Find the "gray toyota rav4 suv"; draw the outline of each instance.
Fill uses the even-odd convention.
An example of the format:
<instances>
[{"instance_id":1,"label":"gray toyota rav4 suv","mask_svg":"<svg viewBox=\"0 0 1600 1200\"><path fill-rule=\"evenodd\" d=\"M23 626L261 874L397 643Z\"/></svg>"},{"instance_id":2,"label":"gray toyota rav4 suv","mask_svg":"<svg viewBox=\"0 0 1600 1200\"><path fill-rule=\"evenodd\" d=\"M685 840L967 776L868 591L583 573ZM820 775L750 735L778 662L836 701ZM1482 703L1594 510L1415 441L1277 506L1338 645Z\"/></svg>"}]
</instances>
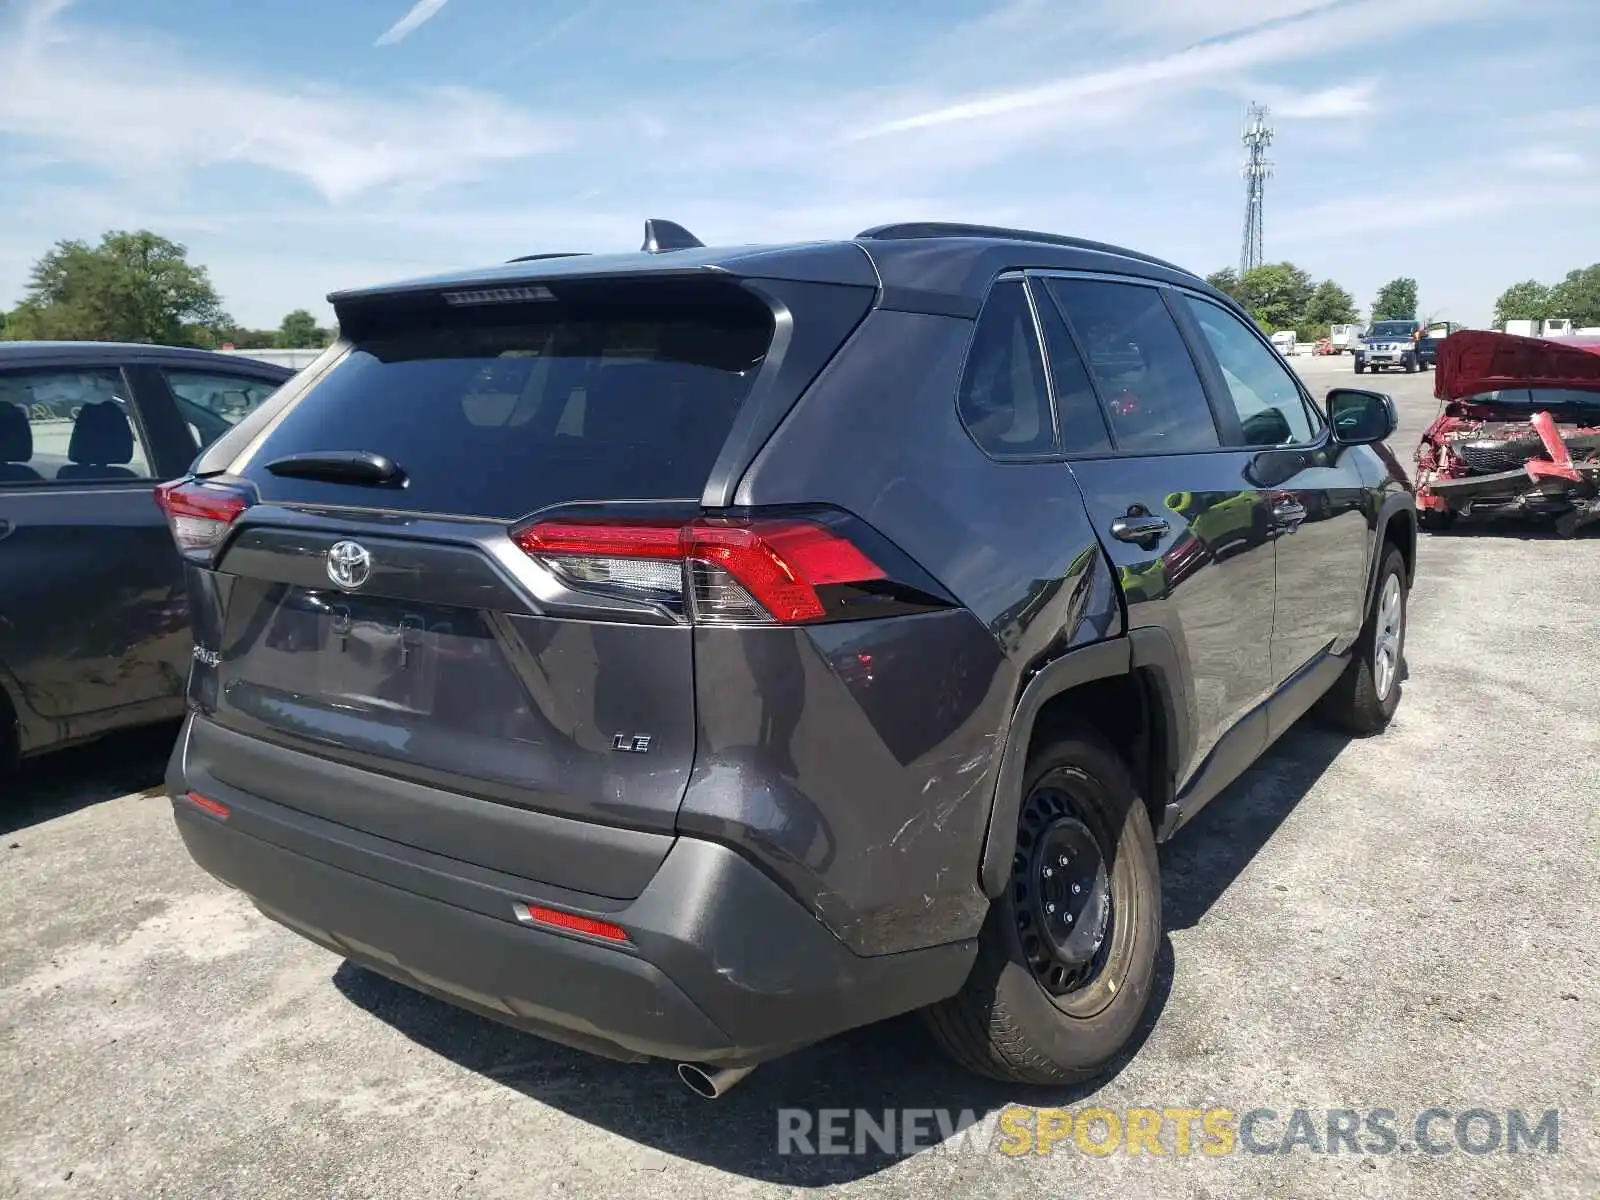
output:
<instances>
[{"instance_id":1,"label":"gray toyota rav4 suv","mask_svg":"<svg viewBox=\"0 0 1600 1200\"><path fill-rule=\"evenodd\" d=\"M195 639L186 724L168 773L179 831L196 861L282 923L352 961L509 1025L618 1059L669 1059L701 1094L719 1095L759 1063L854 1026L921 1009L936 1040L972 1071L1026 1083L1082 1079L1102 1070L1137 1029L1151 991L1162 927L1157 848L1311 707L1355 734L1380 732L1398 705L1416 522L1410 486L1386 446L1396 414L1382 394L1339 388L1318 403L1235 303L1186 271L1132 251L1066 237L974 226L898 224L832 243L713 249L669 222L652 222L637 254L536 256L484 270L335 294L341 341L219 441L159 497L189 572Z\"/></svg>"}]
</instances>

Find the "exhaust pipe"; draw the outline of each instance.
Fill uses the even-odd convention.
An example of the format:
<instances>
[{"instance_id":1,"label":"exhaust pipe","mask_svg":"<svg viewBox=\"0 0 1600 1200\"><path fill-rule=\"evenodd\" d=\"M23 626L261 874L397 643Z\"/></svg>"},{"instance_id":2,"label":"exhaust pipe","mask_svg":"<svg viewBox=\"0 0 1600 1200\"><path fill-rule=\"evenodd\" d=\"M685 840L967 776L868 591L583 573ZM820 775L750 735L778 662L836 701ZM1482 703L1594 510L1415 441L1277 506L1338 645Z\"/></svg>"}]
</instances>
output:
<instances>
[{"instance_id":1,"label":"exhaust pipe","mask_svg":"<svg viewBox=\"0 0 1600 1200\"><path fill-rule=\"evenodd\" d=\"M689 1063L678 1064L677 1073L681 1081L698 1095L706 1099L716 1099L724 1095L753 1071L755 1067L716 1068Z\"/></svg>"}]
</instances>

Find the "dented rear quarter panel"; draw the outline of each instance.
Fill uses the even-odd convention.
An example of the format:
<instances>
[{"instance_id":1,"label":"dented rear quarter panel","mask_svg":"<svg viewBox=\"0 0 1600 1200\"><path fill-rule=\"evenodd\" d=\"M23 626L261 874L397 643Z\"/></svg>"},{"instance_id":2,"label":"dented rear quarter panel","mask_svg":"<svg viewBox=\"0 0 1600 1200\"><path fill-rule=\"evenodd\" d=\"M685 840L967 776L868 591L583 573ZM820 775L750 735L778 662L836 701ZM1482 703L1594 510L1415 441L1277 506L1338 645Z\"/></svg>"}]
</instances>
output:
<instances>
[{"instance_id":1,"label":"dented rear quarter panel","mask_svg":"<svg viewBox=\"0 0 1600 1200\"><path fill-rule=\"evenodd\" d=\"M807 393L747 471L736 494L739 505L831 503L865 520L924 568L960 603L950 611L797 630L697 630L694 641L699 748L679 819L680 831L723 839L758 859L856 952L876 955L975 936L990 905L979 884L979 865L1009 721L1029 670L1067 650L1122 632L1121 603L1070 471L1064 462L996 463L980 453L958 421L954 395L972 323L965 318L875 310Z\"/></svg>"}]
</instances>

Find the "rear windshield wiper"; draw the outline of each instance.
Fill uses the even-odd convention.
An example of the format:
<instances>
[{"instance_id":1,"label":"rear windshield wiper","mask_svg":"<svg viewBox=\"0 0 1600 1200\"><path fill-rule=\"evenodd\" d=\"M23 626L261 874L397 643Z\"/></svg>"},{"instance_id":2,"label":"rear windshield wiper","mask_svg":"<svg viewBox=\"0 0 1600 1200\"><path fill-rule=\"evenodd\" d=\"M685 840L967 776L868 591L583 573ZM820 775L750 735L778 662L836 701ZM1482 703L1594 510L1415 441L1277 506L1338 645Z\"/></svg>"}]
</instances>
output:
<instances>
[{"instance_id":1,"label":"rear windshield wiper","mask_svg":"<svg viewBox=\"0 0 1600 1200\"><path fill-rule=\"evenodd\" d=\"M277 476L370 486L403 486L406 481L405 473L394 461L383 455L366 451L314 451L284 456L266 464L266 470Z\"/></svg>"}]
</instances>

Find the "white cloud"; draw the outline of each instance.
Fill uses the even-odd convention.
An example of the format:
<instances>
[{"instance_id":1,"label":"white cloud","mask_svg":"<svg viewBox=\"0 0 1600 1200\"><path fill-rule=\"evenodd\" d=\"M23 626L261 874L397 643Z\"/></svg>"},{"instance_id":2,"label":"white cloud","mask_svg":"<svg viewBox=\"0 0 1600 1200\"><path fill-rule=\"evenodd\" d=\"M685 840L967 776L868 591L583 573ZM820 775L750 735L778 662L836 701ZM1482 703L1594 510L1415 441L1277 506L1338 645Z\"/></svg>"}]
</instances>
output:
<instances>
[{"instance_id":1,"label":"white cloud","mask_svg":"<svg viewBox=\"0 0 1600 1200\"><path fill-rule=\"evenodd\" d=\"M1510 163L1513 168L1544 174L1568 174L1584 172L1589 164L1582 155L1573 150L1548 146L1532 146L1511 155Z\"/></svg>"},{"instance_id":2,"label":"white cloud","mask_svg":"<svg viewBox=\"0 0 1600 1200\"><path fill-rule=\"evenodd\" d=\"M447 4L449 0L416 0L412 7L397 21L375 40L375 46L384 46L398 43L440 12Z\"/></svg>"},{"instance_id":3,"label":"white cloud","mask_svg":"<svg viewBox=\"0 0 1600 1200\"><path fill-rule=\"evenodd\" d=\"M462 88L433 88L391 98L325 86L297 86L259 78L234 68L213 73L160 46L115 37L59 20L65 0L27 6L12 29L0 29L0 132L34 140L70 160L90 163L120 177L173 183L184 171L232 163L268 168L300 179L331 201L345 201L377 187L426 187L472 178L493 165L549 152L566 141L560 124L541 120L491 95Z\"/></svg>"},{"instance_id":4,"label":"white cloud","mask_svg":"<svg viewBox=\"0 0 1600 1200\"><path fill-rule=\"evenodd\" d=\"M1532 183L1520 180L1508 185L1484 184L1481 177L1455 173L1400 190L1349 196L1288 213L1273 223L1275 236L1292 244L1308 244L1331 239L1345 239L1359 234L1444 227L1478 217L1507 212L1546 213L1558 209L1581 208L1600 204L1600 184Z\"/></svg>"},{"instance_id":5,"label":"white cloud","mask_svg":"<svg viewBox=\"0 0 1600 1200\"><path fill-rule=\"evenodd\" d=\"M1288 120L1316 120L1357 116L1368 112L1373 108L1377 85L1376 80L1364 79L1353 83L1302 94L1279 94L1275 99L1272 93L1265 93L1263 97L1270 105L1273 116Z\"/></svg>"},{"instance_id":6,"label":"white cloud","mask_svg":"<svg viewBox=\"0 0 1600 1200\"><path fill-rule=\"evenodd\" d=\"M862 128L853 136L869 138L990 118L1011 118L1040 109L1066 110L1085 100L1115 96L1133 99L1162 90L1235 83L1240 72L1278 63L1321 57L1382 38L1388 40L1417 28L1459 20L1496 7L1502 0L1413 0L1397 6L1385 0L1358 0L1357 4L1318 7L1286 23L1258 26L1238 35L1100 71L1071 76L1032 87L985 94L901 115Z\"/></svg>"},{"instance_id":7,"label":"white cloud","mask_svg":"<svg viewBox=\"0 0 1600 1200\"><path fill-rule=\"evenodd\" d=\"M1179 35L1194 38L1203 38L1244 31L1305 15L1316 10L1333 7L1328 0L1143 0L1135 4L1122 0L1108 0L1104 17L1106 23L1123 32L1133 34Z\"/></svg>"}]
</instances>

